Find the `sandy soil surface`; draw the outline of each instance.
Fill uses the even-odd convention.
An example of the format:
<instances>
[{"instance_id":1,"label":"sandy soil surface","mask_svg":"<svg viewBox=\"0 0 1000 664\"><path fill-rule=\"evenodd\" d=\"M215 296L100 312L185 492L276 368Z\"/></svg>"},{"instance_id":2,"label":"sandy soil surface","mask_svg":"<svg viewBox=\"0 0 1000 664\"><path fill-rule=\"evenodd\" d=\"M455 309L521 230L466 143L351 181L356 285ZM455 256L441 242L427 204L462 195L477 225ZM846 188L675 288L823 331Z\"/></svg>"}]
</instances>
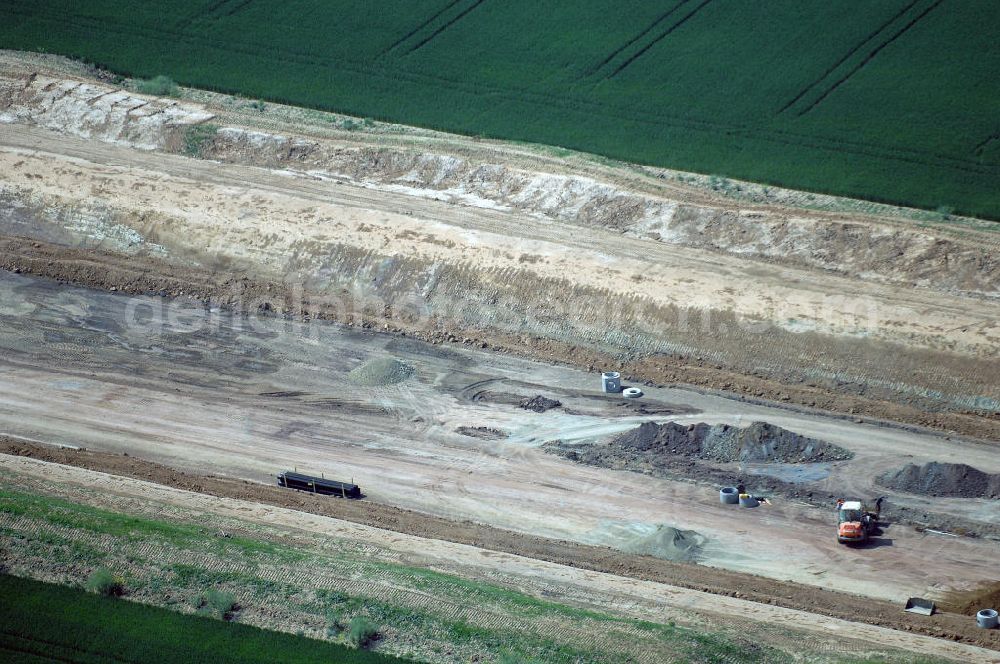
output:
<instances>
[{"instance_id":1,"label":"sandy soil surface","mask_svg":"<svg viewBox=\"0 0 1000 664\"><path fill-rule=\"evenodd\" d=\"M834 634L884 646L969 662L1000 662L997 652L970 645L774 606L657 583L576 568L455 543L417 537L327 517L234 499L212 497L141 481L19 457L0 455L0 463L8 473L41 479L68 487L75 485L100 489L110 496L142 497L145 502L268 524L272 527L306 531L394 552L403 560L462 576L500 580L529 593L539 594L540 579L547 596L649 620L679 619L689 621L692 615L711 621L745 620L815 633L822 639Z\"/></svg>"},{"instance_id":2,"label":"sandy soil surface","mask_svg":"<svg viewBox=\"0 0 1000 664\"><path fill-rule=\"evenodd\" d=\"M875 476L904 462L939 460L946 450L987 472L1000 471L1000 447L746 403L681 389L647 388L643 406L662 411L656 417L635 412L624 400L599 393L599 376L458 346L450 348L318 322L308 324L273 318L247 319L173 301L70 288L9 273L2 277L0 413L4 433L29 439L127 453L193 471L205 470L271 483L274 473L289 467L357 481L370 499L455 519L470 519L526 533L622 548L663 525L701 532L708 540L699 558L705 564L898 601L906 597L969 589L996 579L995 541L922 534L903 522L890 526L877 546L857 551L836 544L832 511L784 500L753 511L720 506L716 487L581 466L539 450L553 440L588 442L600 440L651 419L735 423L760 420L839 445L855 454L854 460L830 463L827 476L815 481L815 488L870 498L880 493ZM396 357L415 369L412 378L394 385L363 387L348 381L348 373L372 358ZM952 499L944 503L966 520L997 525L996 500ZM482 393L551 397L563 406L539 414L502 400L482 400ZM500 440L475 439L458 432L459 427L488 425L508 433ZM155 329L143 323L145 313L162 306ZM912 504L907 494L890 494L892 503Z\"/></svg>"},{"instance_id":3,"label":"sandy soil surface","mask_svg":"<svg viewBox=\"0 0 1000 664\"><path fill-rule=\"evenodd\" d=\"M358 134L331 130L340 120L285 108L252 114L238 100L208 95L204 104L145 98L35 57L0 56L0 123L6 176L0 184L0 232L107 256L109 252L131 256L147 282L195 270L222 278L205 285L217 297L235 275L273 283L296 300L315 299L309 311L347 319L361 309L396 329L469 338L551 359L617 365L654 382L682 381L996 438L1000 422L988 417L1000 408L996 382L997 233L973 220L907 220L898 211L877 216L797 210L772 206L732 209L731 192L711 192L635 168L553 157L536 148L495 144L379 125ZM84 268L64 254L40 266L30 250L8 240L4 265L96 284L121 273L126 264L118 259L115 272ZM220 161L193 160L162 153L178 150Z\"/></svg>"},{"instance_id":4,"label":"sandy soil surface","mask_svg":"<svg viewBox=\"0 0 1000 664\"><path fill-rule=\"evenodd\" d=\"M689 357L720 370L732 367L762 378L900 401L937 410L995 409L997 401L996 331L990 322L995 304L910 289L899 289L689 250L680 253L663 245L556 222L518 221L505 213L467 209L447 203L284 176L266 170L231 167L56 136L34 129L0 127L0 139L9 144L0 157L10 167L9 189L16 200L6 231L40 239L158 257L171 262L256 275L332 301L332 310L363 308L394 313L391 318L421 329L487 330L535 341L535 347L552 342L627 353L632 357ZM45 145L89 160L32 150ZM607 314L596 308L609 300L615 303ZM83 191L93 196L65 198L65 193ZM537 294L561 292L560 299Z\"/></svg>"},{"instance_id":5,"label":"sandy soil surface","mask_svg":"<svg viewBox=\"0 0 1000 664\"><path fill-rule=\"evenodd\" d=\"M877 206L870 215L828 200L825 212L780 205L769 193L756 203L682 182L670 174L425 132L377 128L356 136L335 122L284 109L254 117L238 100L205 94L181 103L150 98L87 79L87 70L54 74L42 58L13 65L10 54L0 54L0 263L0 381L0 434L141 457L183 470L270 483L276 471L291 467L359 482L372 502L543 537L628 550L666 527L693 531L706 540L697 557L704 565L899 603L910 595L940 596L997 581L995 540L934 534L926 526L990 534L1000 526L996 500L888 495L904 515L867 549L841 548L834 539L833 511L784 499L751 511L722 507L715 485L583 466L541 451L542 444L597 443L646 421L743 425L761 420L846 448L854 459L800 467L769 464L719 466L735 476L770 474L826 496L872 498L885 492L874 478L907 463L960 460L990 474L1000 468L1000 271L995 228L972 220L944 220ZM647 394L638 404L597 393L601 368L618 368ZM406 366L386 381L365 374L366 362L392 358ZM525 410L519 402L540 395L561 404L544 412ZM106 291L65 287L66 280Z\"/></svg>"},{"instance_id":6,"label":"sandy soil surface","mask_svg":"<svg viewBox=\"0 0 1000 664\"><path fill-rule=\"evenodd\" d=\"M108 144L55 135L46 130L0 126L0 162L6 187L29 190L36 196L57 199L69 192L90 192L76 204L104 202L145 213L146 228L131 228L146 242L155 237L160 245L176 246L183 234L187 252L245 263L266 266L272 278L319 269L310 253L347 245L366 253L382 251L390 244L429 263L463 264L488 273L527 271L540 282L572 275L574 284L604 292L607 298L637 299L657 306L682 304L695 308L733 312L738 320L755 321L763 311L782 328L906 342L907 346L987 357L1000 344L1000 331L991 325L971 325L997 316L1000 305L905 289L895 290L802 270L753 263L693 249L680 252L660 244L612 235L604 231L468 208L387 191L338 187L334 183L293 177L264 169L236 168L155 153L145 154ZM116 239L98 237L103 228L90 231L92 239ZM151 217L164 220L153 227Z\"/></svg>"}]
</instances>

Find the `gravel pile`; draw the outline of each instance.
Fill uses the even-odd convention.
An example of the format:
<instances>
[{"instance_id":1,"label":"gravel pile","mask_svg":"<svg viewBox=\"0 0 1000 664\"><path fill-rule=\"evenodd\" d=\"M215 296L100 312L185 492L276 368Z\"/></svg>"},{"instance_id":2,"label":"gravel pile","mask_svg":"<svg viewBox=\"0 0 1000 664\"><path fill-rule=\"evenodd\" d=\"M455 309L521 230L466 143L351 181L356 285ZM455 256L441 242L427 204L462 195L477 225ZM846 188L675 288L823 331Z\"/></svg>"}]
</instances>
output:
<instances>
[{"instance_id":1,"label":"gravel pile","mask_svg":"<svg viewBox=\"0 0 1000 664\"><path fill-rule=\"evenodd\" d=\"M539 413L545 412L548 410L560 407L562 405L560 401L548 398L541 395L523 399L519 404L521 408Z\"/></svg>"},{"instance_id":2,"label":"gravel pile","mask_svg":"<svg viewBox=\"0 0 1000 664\"><path fill-rule=\"evenodd\" d=\"M639 537L619 547L627 553L646 555L672 561L694 561L706 541L704 536L694 530L683 530L668 526L660 525L655 532Z\"/></svg>"},{"instance_id":3,"label":"gravel pile","mask_svg":"<svg viewBox=\"0 0 1000 664\"><path fill-rule=\"evenodd\" d=\"M462 435L487 440L497 440L507 438L508 436L507 432L496 428L483 426L474 427L468 426L459 426L455 431Z\"/></svg>"},{"instance_id":4,"label":"gravel pile","mask_svg":"<svg viewBox=\"0 0 1000 664\"><path fill-rule=\"evenodd\" d=\"M352 370L348 373L348 377L351 382L357 385L372 387L388 386L402 382L411 377L416 370L412 367L397 359L391 358L377 358L368 361Z\"/></svg>"},{"instance_id":5,"label":"gravel pile","mask_svg":"<svg viewBox=\"0 0 1000 664\"><path fill-rule=\"evenodd\" d=\"M1000 498L1000 474L989 474L965 464L931 462L923 465L908 464L904 467L880 476L877 482L888 488L908 493L940 497L989 498Z\"/></svg>"},{"instance_id":6,"label":"gravel pile","mask_svg":"<svg viewBox=\"0 0 1000 664\"><path fill-rule=\"evenodd\" d=\"M609 451L616 449L626 453L638 452L647 455L679 455L697 457L719 462L749 462L794 463L833 461L852 458L851 452L832 444L804 436L764 422L755 422L743 428L726 425L711 425L704 423L686 425L670 422L660 425L650 421L614 438L608 447Z\"/></svg>"}]
</instances>

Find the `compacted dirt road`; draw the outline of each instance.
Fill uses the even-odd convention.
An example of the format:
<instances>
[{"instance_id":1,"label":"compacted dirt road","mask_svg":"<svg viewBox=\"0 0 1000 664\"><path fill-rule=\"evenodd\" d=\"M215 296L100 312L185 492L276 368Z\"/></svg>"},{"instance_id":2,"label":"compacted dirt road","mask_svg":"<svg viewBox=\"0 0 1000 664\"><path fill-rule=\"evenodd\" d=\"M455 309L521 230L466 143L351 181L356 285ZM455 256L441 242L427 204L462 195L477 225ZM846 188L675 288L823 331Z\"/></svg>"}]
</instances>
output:
<instances>
[{"instance_id":1,"label":"compacted dirt road","mask_svg":"<svg viewBox=\"0 0 1000 664\"><path fill-rule=\"evenodd\" d=\"M892 524L874 548L850 549L835 542L833 512L775 497L771 505L748 511L720 505L716 487L586 467L539 450L549 441L582 442L599 440L647 421L769 422L843 446L858 456L825 468L815 490L845 484L861 498L875 497L874 476L904 463L940 460L945 449L988 472L1000 472L1000 447L898 428L881 427L678 389L647 388L642 405L661 414L644 416L621 399L600 395L598 375L526 361L455 345L445 347L318 322L301 323L274 318L245 319L179 302L78 289L9 274L1 278L0 342L4 350L0 388L1 432L26 439L126 453L192 471L211 472L270 483L275 473L288 467L357 481L370 499L456 519L469 519L531 534L623 548L663 526L697 531L708 539L698 558L705 564L892 600L974 587L996 579L995 541L920 533L907 523ZM416 372L402 383L368 386L352 382L350 371L379 356L399 358ZM997 526L996 501L954 500L949 505L967 519ZM540 414L486 395L545 396L559 400L563 406ZM459 427L492 427L507 435L497 441L461 435ZM159 311L156 330L149 327L151 311ZM891 500L907 505L909 496L896 493Z\"/></svg>"}]
</instances>

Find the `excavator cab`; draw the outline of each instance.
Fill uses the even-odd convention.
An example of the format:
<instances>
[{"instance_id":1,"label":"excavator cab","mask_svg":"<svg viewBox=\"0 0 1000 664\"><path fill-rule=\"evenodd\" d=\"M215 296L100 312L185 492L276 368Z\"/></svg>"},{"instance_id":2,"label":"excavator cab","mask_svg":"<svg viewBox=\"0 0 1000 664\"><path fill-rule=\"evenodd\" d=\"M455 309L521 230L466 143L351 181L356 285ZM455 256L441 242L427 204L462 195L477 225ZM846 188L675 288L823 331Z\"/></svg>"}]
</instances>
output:
<instances>
[{"instance_id":1,"label":"excavator cab","mask_svg":"<svg viewBox=\"0 0 1000 664\"><path fill-rule=\"evenodd\" d=\"M838 501L838 541L842 543L864 543L867 539L870 532L873 528L874 522L872 515L867 512L860 501Z\"/></svg>"}]
</instances>

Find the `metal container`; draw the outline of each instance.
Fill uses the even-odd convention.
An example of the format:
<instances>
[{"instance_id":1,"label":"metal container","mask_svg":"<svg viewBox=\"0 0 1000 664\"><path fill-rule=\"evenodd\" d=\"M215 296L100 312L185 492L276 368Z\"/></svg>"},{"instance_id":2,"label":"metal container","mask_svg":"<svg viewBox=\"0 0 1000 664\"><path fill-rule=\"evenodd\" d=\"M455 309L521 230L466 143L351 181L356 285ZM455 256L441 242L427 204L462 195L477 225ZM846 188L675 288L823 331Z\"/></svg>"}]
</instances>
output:
<instances>
[{"instance_id":1,"label":"metal container","mask_svg":"<svg viewBox=\"0 0 1000 664\"><path fill-rule=\"evenodd\" d=\"M723 487L720 491L720 500L722 504L739 504L739 494L736 487Z\"/></svg>"},{"instance_id":2,"label":"metal container","mask_svg":"<svg viewBox=\"0 0 1000 664\"><path fill-rule=\"evenodd\" d=\"M1000 618L998 618L998 612L993 609L984 609L977 612L976 617L978 626L982 628L992 629L997 628L1000 623Z\"/></svg>"},{"instance_id":3,"label":"metal container","mask_svg":"<svg viewBox=\"0 0 1000 664\"><path fill-rule=\"evenodd\" d=\"M619 372L609 372L602 372L602 388L605 393L617 393L621 392L621 377Z\"/></svg>"}]
</instances>

